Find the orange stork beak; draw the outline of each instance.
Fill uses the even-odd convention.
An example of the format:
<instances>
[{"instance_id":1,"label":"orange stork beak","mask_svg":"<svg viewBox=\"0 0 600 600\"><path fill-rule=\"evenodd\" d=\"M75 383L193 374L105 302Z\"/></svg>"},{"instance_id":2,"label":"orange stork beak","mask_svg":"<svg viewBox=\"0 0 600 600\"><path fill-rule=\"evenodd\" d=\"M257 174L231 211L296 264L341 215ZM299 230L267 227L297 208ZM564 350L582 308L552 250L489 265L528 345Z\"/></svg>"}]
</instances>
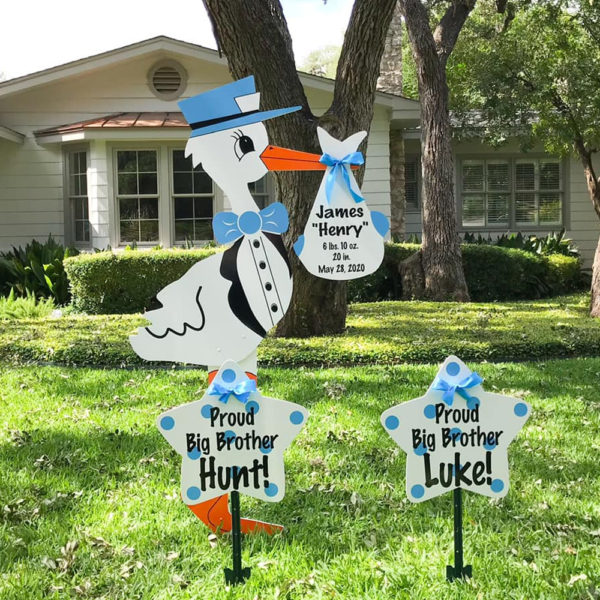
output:
<instances>
[{"instance_id":1,"label":"orange stork beak","mask_svg":"<svg viewBox=\"0 0 600 600\"><path fill-rule=\"evenodd\" d=\"M319 162L321 155L299 151L269 145L263 152L260 157L267 168L271 171L325 171L327 166ZM357 170L358 166L353 165L352 168Z\"/></svg>"}]
</instances>

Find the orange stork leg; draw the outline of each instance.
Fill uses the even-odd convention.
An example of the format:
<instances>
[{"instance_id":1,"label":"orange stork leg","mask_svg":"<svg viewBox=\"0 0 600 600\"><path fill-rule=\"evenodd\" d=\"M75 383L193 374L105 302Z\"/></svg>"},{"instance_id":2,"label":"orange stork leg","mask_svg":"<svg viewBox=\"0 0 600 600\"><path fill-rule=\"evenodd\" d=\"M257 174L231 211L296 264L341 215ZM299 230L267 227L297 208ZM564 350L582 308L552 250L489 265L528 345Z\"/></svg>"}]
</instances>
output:
<instances>
[{"instance_id":1,"label":"orange stork leg","mask_svg":"<svg viewBox=\"0 0 600 600\"><path fill-rule=\"evenodd\" d=\"M228 493L208 501L186 506L204 523L214 532L230 532L232 528L232 518L229 507ZM283 526L245 518L241 518L241 530L244 534L262 531L270 535L283 530ZM209 383L211 383L217 371L211 371L209 374ZM250 372L247 372L248 377L256 380L256 375Z\"/></svg>"}]
</instances>

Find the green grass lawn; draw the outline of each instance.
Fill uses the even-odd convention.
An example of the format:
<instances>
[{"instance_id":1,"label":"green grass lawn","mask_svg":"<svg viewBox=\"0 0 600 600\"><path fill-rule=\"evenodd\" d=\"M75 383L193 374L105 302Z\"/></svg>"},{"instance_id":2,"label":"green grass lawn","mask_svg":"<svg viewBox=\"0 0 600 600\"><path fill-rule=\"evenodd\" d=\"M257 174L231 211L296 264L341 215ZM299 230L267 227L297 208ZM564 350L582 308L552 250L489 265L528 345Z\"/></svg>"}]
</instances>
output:
<instances>
[{"instance_id":1,"label":"green grass lawn","mask_svg":"<svg viewBox=\"0 0 600 600\"><path fill-rule=\"evenodd\" d=\"M586 356L600 356L600 319L588 318L589 294L579 294L545 300L493 303L383 302L352 305L349 310L346 333L340 335L305 339L283 339L268 337L258 348L259 363L263 366L329 366L439 362L452 352L465 360L489 360L493 361ZM140 315L106 315L92 316L71 314L59 319L49 319L0 321L0 363L23 364L30 362L48 362L67 365L135 366L145 364L132 350L128 342L128 334L144 323Z\"/></svg>"},{"instance_id":2,"label":"green grass lawn","mask_svg":"<svg viewBox=\"0 0 600 600\"><path fill-rule=\"evenodd\" d=\"M155 417L166 408L199 398L206 384L201 370L99 370L46 367L0 368L0 507L0 599L27 600L62 598L150 599L389 599L594 599L600 596L600 470L598 466L600 443L599 358L583 359L510 364L468 363L486 379L485 389L524 397L533 405L533 415L510 448L511 490L502 501L465 493L465 559L473 565L474 580L447 584L444 567L452 560L451 493L416 506L407 501L404 489L404 456L380 426L378 417L385 408L423 393L436 373L436 367L417 365L316 369L263 369L260 374L261 391L305 405L311 413L307 425L286 454L287 494L281 503L269 504L242 497L242 514L286 525L286 533L270 537L259 535L244 538L244 564L253 567L252 578L244 585L225 592L222 568L230 565L230 536L209 537L208 531L178 499L180 460L155 428ZM387 331L381 344L393 344L394 335L407 340L409 329L449 347L459 327L471 328L479 319L481 336L503 335L504 305L446 305L454 314L455 327L448 325L440 309L413 304L415 315L408 311L379 326L378 309L356 308L349 327L366 339L378 329ZM553 324L564 337L581 315L572 305L554 309L555 315L540 314L540 304L530 303L520 314L537 313L536 322ZM531 341L539 330L522 330ZM418 322L428 313L432 323Z\"/></svg>"}]
</instances>

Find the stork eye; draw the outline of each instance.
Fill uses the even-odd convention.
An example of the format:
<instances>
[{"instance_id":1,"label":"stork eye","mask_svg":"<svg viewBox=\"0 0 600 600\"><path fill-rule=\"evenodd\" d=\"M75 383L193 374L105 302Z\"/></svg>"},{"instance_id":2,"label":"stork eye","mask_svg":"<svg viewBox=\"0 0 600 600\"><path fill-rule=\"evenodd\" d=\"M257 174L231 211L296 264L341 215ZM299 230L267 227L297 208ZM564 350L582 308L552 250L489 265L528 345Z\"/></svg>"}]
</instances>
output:
<instances>
[{"instance_id":1,"label":"stork eye","mask_svg":"<svg viewBox=\"0 0 600 600\"><path fill-rule=\"evenodd\" d=\"M247 153L255 151L253 140L248 136L243 134L242 130L238 130L233 136L235 140L234 147L234 151L238 159L241 160Z\"/></svg>"}]
</instances>

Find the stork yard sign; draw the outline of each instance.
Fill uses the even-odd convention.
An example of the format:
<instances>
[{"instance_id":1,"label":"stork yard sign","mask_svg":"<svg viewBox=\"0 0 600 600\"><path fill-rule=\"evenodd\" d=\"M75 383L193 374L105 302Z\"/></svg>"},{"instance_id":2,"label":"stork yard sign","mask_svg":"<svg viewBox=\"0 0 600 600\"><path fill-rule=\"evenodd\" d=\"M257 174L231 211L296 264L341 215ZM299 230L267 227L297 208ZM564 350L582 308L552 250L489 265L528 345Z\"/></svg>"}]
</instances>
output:
<instances>
[{"instance_id":1,"label":"stork yard sign","mask_svg":"<svg viewBox=\"0 0 600 600\"><path fill-rule=\"evenodd\" d=\"M441 366L435 379L424 396L388 409L381 416L382 425L395 442L407 453L406 468L406 490L410 502L422 502L451 490L455 491L455 535L460 534L460 576L462 576L462 532L456 531L462 527L462 502L460 491L465 489L487 496L498 498L505 496L509 490L508 446L531 415L531 406L523 400L484 391L481 385L484 380L476 373L471 371L456 356L449 356ZM457 510L460 514L460 527L456 526Z\"/></svg>"},{"instance_id":2,"label":"stork yard sign","mask_svg":"<svg viewBox=\"0 0 600 600\"><path fill-rule=\"evenodd\" d=\"M232 531L233 569L225 569L227 583L241 583L250 576L250 570L241 568L241 533L261 530L271 534L282 527L240 517L239 492L269 501L281 501L285 492L283 453L305 423L308 412L300 405L261 396L256 388L257 348L270 329L283 318L292 297L292 271L282 236L289 227L286 206L278 202L259 210L248 185L261 179L270 170L318 170L326 172L305 232L293 247L309 271L321 277L338 280L359 278L376 270L383 257L383 237L390 227L382 213L370 212L349 169L365 162L356 149L367 133L360 132L340 142L319 128L318 135L325 154L320 155L271 146L264 121L301 110L299 106L262 110L252 75L184 100L179 105L192 130L184 152L194 168L201 167L223 191L232 209L215 215L212 225L216 241L230 247L193 265L184 275L157 293L159 307L144 313L148 323L129 338L134 351L144 359L207 365L212 381L203 399L168 410L157 418L159 431L182 457L181 498L194 513L214 531ZM227 507L227 495L231 501L231 514Z\"/></svg>"}]
</instances>

